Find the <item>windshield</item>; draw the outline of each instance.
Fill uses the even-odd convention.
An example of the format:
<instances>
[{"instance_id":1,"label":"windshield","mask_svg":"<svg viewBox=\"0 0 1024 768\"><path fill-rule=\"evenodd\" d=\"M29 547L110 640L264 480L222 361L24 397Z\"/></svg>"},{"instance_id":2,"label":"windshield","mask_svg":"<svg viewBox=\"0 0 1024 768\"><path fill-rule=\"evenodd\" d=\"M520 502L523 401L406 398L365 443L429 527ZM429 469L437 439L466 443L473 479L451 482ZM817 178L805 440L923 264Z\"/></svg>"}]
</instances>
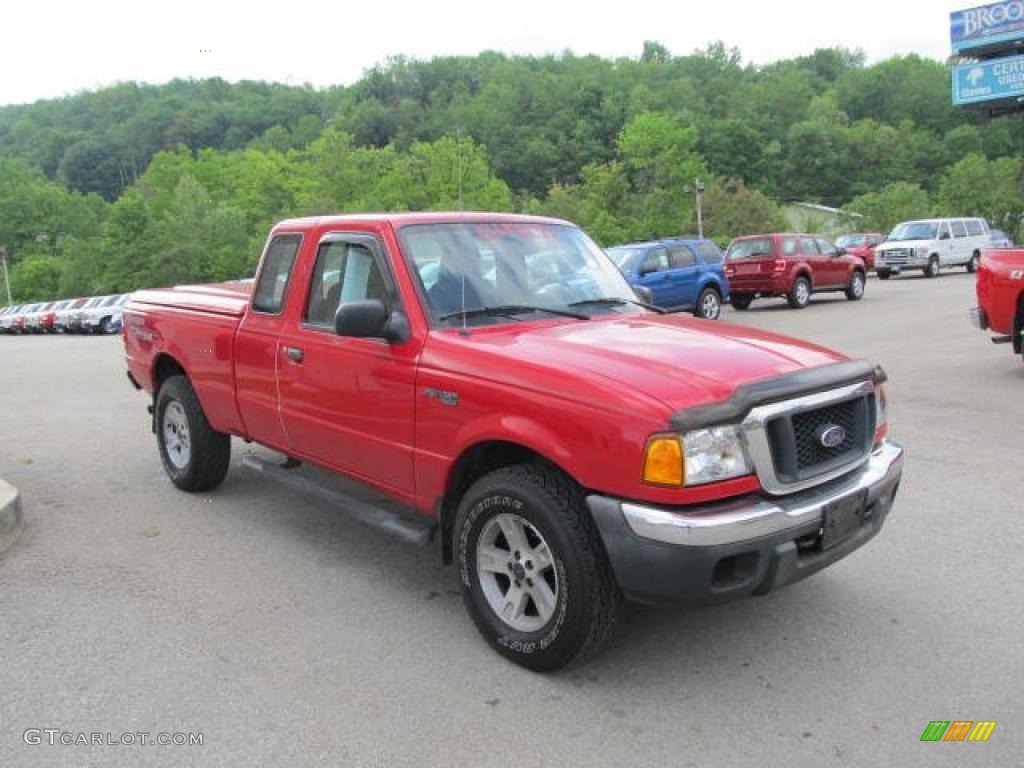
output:
<instances>
[{"instance_id":1,"label":"windshield","mask_svg":"<svg viewBox=\"0 0 1024 768\"><path fill-rule=\"evenodd\" d=\"M608 249L607 252L612 260L620 270L627 271L642 253L642 249L621 246Z\"/></svg>"},{"instance_id":2,"label":"windshield","mask_svg":"<svg viewBox=\"0 0 1024 768\"><path fill-rule=\"evenodd\" d=\"M605 253L580 230L572 226L534 222L462 222L456 223L416 224L403 227L399 233L401 244L418 278L434 319L446 322L452 325L462 323L461 310L516 306L567 311L572 303L602 298L636 301L635 293ZM518 316L481 314L466 319L476 323L504 323L532 319L529 315ZM636 306L608 304L589 308L596 312L636 312Z\"/></svg>"},{"instance_id":3,"label":"windshield","mask_svg":"<svg viewBox=\"0 0 1024 768\"><path fill-rule=\"evenodd\" d=\"M730 245L726 255L727 260L735 260L761 258L771 257L774 252L774 244L772 238L753 238L749 239L734 240Z\"/></svg>"},{"instance_id":4,"label":"windshield","mask_svg":"<svg viewBox=\"0 0 1024 768\"><path fill-rule=\"evenodd\" d=\"M888 236L887 240L931 240L936 239L938 228L937 224L930 222L906 222L897 225Z\"/></svg>"},{"instance_id":5,"label":"windshield","mask_svg":"<svg viewBox=\"0 0 1024 768\"><path fill-rule=\"evenodd\" d=\"M867 237L864 235L847 235L841 237L836 240L836 245L843 248L858 247L865 245L867 242Z\"/></svg>"}]
</instances>

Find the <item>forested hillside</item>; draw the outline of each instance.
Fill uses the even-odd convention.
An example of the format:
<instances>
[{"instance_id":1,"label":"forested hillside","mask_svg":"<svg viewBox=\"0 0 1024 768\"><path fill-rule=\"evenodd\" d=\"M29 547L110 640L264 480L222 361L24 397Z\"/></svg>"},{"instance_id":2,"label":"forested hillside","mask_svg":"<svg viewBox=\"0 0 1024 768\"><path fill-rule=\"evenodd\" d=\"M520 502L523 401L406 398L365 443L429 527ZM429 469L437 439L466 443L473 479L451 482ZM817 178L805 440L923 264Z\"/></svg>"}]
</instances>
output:
<instances>
[{"instance_id":1,"label":"forested hillside","mask_svg":"<svg viewBox=\"0 0 1024 768\"><path fill-rule=\"evenodd\" d=\"M177 81L157 87L127 83L54 101L0 108L0 244L11 254L13 291L24 300L250 274L269 223L284 216L333 211L464 208L530 211L564 216L580 223L606 244L694 230L693 196L684 189L698 177L709 184L705 202L707 230L719 239L781 225L780 201L802 200L847 207L865 215L864 228L884 230L901 218L944 212L985 216L1017 235L1024 206L1024 120L1020 115L990 120L951 108L947 65L911 55L867 66L858 54L832 48L760 68L743 64L739 52L720 46L678 57L651 42L637 59L607 60L590 56L512 57L494 53L427 61L391 60L352 85L319 90L275 84Z\"/></svg>"}]
</instances>

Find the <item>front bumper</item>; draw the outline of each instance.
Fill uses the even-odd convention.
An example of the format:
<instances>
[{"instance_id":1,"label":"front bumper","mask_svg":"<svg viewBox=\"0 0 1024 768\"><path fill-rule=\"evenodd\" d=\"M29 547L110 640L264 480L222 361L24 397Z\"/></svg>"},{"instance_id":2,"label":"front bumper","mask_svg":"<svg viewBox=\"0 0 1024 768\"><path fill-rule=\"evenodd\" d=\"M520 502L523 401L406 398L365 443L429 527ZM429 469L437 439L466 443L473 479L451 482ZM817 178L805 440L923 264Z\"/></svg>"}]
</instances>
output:
<instances>
[{"instance_id":1,"label":"front bumper","mask_svg":"<svg viewBox=\"0 0 1024 768\"><path fill-rule=\"evenodd\" d=\"M811 575L857 549L877 534L891 509L902 474L904 448L887 439L875 447L865 463L847 475L812 489L785 497L769 498L754 495L711 505L673 509L653 507L597 495L588 496L587 501L600 532L620 587L629 599L647 603L705 604L722 602L753 594L764 594ZM862 516L853 531L825 550L820 546L826 509L861 494L865 497Z\"/></svg>"}]
</instances>

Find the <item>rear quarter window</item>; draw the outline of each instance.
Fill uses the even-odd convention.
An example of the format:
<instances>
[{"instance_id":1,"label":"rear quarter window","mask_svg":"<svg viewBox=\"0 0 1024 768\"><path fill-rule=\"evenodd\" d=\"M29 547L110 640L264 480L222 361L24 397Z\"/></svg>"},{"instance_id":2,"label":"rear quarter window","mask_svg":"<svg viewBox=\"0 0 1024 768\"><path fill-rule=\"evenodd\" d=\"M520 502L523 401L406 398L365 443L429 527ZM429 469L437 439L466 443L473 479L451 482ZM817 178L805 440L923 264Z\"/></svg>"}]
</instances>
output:
<instances>
[{"instance_id":1,"label":"rear quarter window","mask_svg":"<svg viewBox=\"0 0 1024 768\"><path fill-rule=\"evenodd\" d=\"M967 232L971 236L981 236L985 234L984 229L980 221L976 219L966 221Z\"/></svg>"}]
</instances>

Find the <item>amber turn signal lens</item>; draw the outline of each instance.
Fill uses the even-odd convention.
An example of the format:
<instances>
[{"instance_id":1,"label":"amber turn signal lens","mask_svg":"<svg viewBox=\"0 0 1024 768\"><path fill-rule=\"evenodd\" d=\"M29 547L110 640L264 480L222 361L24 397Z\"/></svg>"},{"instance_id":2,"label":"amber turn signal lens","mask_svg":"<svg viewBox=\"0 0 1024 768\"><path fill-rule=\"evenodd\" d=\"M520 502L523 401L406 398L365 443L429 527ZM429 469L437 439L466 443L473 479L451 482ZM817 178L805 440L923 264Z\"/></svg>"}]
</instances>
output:
<instances>
[{"instance_id":1,"label":"amber turn signal lens","mask_svg":"<svg viewBox=\"0 0 1024 768\"><path fill-rule=\"evenodd\" d=\"M671 486L682 486L685 479L684 473L683 450L679 436L660 436L649 439L646 447L643 474L643 482L653 484Z\"/></svg>"}]
</instances>

